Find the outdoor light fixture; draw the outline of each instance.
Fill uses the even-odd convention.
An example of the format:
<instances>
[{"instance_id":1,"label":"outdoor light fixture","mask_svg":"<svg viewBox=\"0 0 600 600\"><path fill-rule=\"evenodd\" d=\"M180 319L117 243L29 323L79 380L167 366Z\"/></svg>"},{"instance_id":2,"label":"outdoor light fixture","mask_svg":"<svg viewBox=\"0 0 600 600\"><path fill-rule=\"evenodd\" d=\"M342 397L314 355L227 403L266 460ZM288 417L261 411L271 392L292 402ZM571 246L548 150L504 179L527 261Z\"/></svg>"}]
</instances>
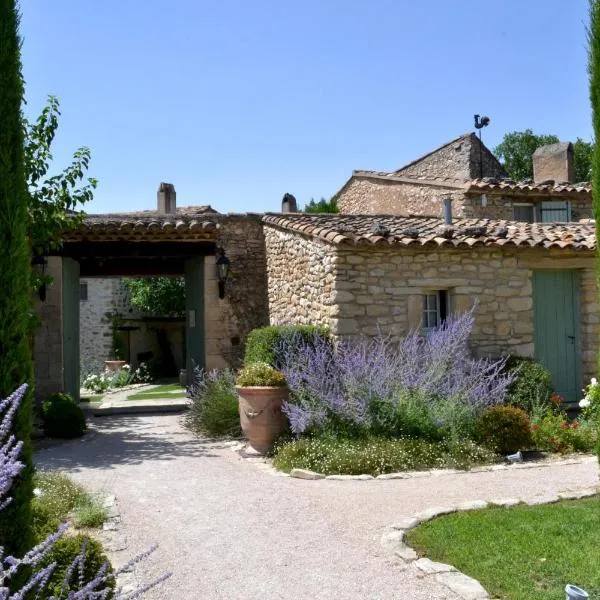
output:
<instances>
[{"instance_id":1,"label":"outdoor light fixture","mask_svg":"<svg viewBox=\"0 0 600 600\"><path fill-rule=\"evenodd\" d=\"M46 284L43 280L47 263L47 259L40 255L36 255L32 258L31 265L38 273L42 279L42 282L38 289L38 294L41 301L44 302L46 299Z\"/></svg>"},{"instance_id":2,"label":"outdoor light fixture","mask_svg":"<svg viewBox=\"0 0 600 600\"><path fill-rule=\"evenodd\" d=\"M589 599L589 594L584 590L574 585L568 584L565 589L566 595L566 600L582 600Z\"/></svg>"},{"instance_id":3,"label":"outdoor light fixture","mask_svg":"<svg viewBox=\"0 0 600 600\"><path fill-rule=\"evenodd\" d=\"M218 284L219 294L219 298L222 299L225 297L225 284L229 275L230 260L226 257L224 249L222 247L217 250L218 256L216 263L217 271Z\"/></svg>"}]
</instances>

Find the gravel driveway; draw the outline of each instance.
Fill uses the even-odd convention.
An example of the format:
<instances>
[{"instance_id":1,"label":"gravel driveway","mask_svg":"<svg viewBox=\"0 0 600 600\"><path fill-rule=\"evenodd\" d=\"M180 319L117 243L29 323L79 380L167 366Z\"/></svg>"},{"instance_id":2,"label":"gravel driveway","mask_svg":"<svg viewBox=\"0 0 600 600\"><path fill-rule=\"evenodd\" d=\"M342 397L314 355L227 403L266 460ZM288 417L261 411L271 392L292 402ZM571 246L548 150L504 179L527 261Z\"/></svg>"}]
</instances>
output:
<instances>
[{"instance_id":1,"label":"gravel driveway","mask_svg":"<svg viewBox=\"0 0 600 600\"><path fill-rule=\"evenodd\" d=\"M144 581L165 571L173 571L173 577L145 597L153 599L202 600L269 600L294 598L299 600L408 599L421 600L456 599L455 595L430 578L423 580L413 566L407 566L379 546L381 534L395 521L425 508L469 500L536 496L569 489L598 485L597 467L593 463L389 481L307 481L274 476L245 461L227 447L195 438L181 427L179 415L105 417L94 421L94 430L84 439L41 451L35 456L39 468L63 470L91 490L116 494L122 518L120 533L127 539L127 548L113 555L116 565L156 542L160 548L135 574Z\"/></svg>"}]
</instances>

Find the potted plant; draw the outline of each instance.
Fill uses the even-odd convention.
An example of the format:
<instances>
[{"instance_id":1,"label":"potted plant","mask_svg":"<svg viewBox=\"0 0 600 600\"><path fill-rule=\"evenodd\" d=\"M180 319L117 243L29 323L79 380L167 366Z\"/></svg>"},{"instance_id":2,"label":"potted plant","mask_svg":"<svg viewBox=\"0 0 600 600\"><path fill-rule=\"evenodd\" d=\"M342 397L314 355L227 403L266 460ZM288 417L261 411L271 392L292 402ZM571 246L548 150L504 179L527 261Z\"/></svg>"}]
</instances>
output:
<instances>
[{"instance_id":1,"label":"potted plant","mask_svg":"<svg viewBox=\"0 0 600 600\"><path fill-rule=\"evenodd\" d=\"M123 357L125 354L125 347L118 330L121 323L120 315L116 311L107 313L107 317L110 321L112 332L112 336L111 353L112 357L104 361L105 363L106 370L110 372L117 372L121 370L123 366L127 364Z\"/></svg>"},{"instance_id":2,"label":"potted plant","mask_svg":"<svg viewBox=\"0 0 600 600\"><path fill-rule=\"evenodd\" d=\"M236 382L236 389L238 393L241 428L248 441L251 448L260 454L264 454L270 449L285 426L286 419L281 410L281 403L289 396L285 378L283 374L264 362L258 362L248 365L239 371Z\"/></svg>"}]
</instances>

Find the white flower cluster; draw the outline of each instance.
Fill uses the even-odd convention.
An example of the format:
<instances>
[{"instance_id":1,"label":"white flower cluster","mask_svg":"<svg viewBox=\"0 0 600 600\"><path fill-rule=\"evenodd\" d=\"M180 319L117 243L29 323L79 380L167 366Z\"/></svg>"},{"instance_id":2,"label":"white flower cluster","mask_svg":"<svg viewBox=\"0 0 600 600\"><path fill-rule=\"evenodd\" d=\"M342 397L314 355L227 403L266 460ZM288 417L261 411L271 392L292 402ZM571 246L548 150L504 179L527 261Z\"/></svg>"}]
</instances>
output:
<instances>
[{"instance_id":1,"label":"white flower cluster","mask_svg":"<svg viewBox=\"0 0 600 600\"><path fill-rule=\"evenodd\" d=\"M590 406L591 404L591 400L589 394L589 389L588 387L588 392L585 397L581 400L580 399L579 406L582 408L586 408ZM593 377L590 382L590 387L598 385L597 378Z\"/></svg>"}]
</instances>

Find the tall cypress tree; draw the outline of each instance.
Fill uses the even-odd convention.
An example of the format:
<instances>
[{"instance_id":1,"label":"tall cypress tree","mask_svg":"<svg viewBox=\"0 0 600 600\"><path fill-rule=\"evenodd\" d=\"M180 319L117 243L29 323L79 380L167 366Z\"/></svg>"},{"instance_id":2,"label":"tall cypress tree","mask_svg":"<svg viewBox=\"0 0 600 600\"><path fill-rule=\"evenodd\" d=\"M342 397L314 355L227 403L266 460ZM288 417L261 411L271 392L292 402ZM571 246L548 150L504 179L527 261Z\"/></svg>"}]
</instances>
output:
<instances>
[{"instance_id":1,"label":"tall cypress tree","mask_svg":"<svg viewBox=\"0 0 600 600\"><path fill-rule=\"evenodd\" d=\"M593 207L596 229L596 256L597 288L600 294L600 0L590 0L590 19L588 33L588 69L590 81L590 96L594 134L596 142L594 148L592 163L592 177ZM597 446L597 454L600 462L600 439ZM598 360L598 370L600 373L600 354Z\"/></svg>"},{"instance_id":2,"label":"tall cypress tree","mask_svg":"<svg viewBox=\"0 0 600 600\"><path fill-rule=\"evenodd\" d=\"M16 0L0 0L0 398L4 398L22 383L32 384L32 366L29 343L31 298L29 281L31 262L27 233L27 192L23 150L24 146L22 118L23 84L20 59L19 16ZM32 395L30 391L22 403L13 424L13 434L24 443L20 459L26 466L9 493L13 500L7 508L0 512L0 543L8 554L20 555L30 547L31 537L32 457L30 436L32 425Z\"/></svg>"}]
</instances>

